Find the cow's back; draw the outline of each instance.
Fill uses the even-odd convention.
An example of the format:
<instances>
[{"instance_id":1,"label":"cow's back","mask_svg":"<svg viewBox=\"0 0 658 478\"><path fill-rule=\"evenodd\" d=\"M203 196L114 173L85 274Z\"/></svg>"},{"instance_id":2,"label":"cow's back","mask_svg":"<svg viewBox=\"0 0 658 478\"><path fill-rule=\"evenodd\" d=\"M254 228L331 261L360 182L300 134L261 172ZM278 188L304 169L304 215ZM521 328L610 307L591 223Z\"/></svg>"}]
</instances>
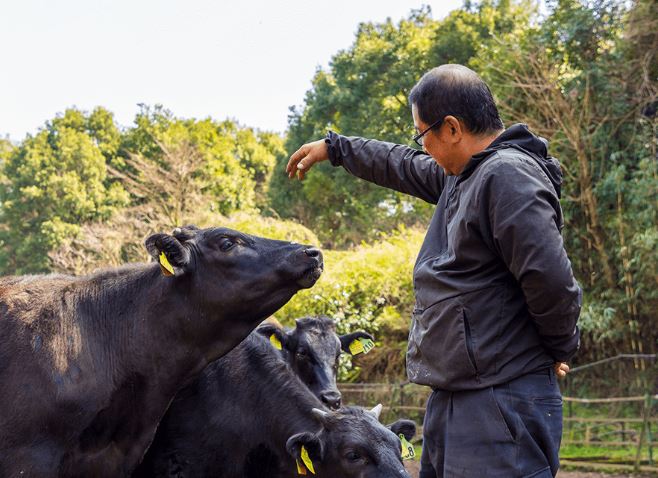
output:
<instances>
[{"instance_id":1,"label":"cow's back","mask_svg":"<svg viewBox=\"0 0 658 478\"><path fill-rule=\"evenodd\" d=\"M0 404L0 467L13 467L5 475L52 476L58 470L68 476L76 476L72 468L85 469L85 465L77 458L96 454L84 451L84 447L96 447L106 458L102 460L107 468L122 461L122 450L112 450L112 446L117 430L108 421L107 412L127 403L116 399L123 389L117 379L117 325L106 318L110 315L97 296L112 287L98 280L99 275L78 278L61 275L36 275L0 278ZM135 268L125 268L110 273L119 276ZM123 379L134 388L134 378L128 377Z\"/></svg>"},{"instance_id":2,"label":"cow's back","mask_svg":"<svg viewBox=\"0 0 658 478\"><path fill-rule=\"evenodd\" d=\"M61 336L62 323L60 298L62 290L76 279L60 275L0 277L0 401L0 450L7 455L8 461L0 455L0 461L7 468L9 462L28 464L29 469L7 470L7 475L23 471L26 476L35 476L57 467L62 445L50 438L54 429L65 433L66 429L53 412L57 404L57 381L63 378L56 372L64 370L71 350L76 347L74 327L71 321L65 328L72 331L68 334ZM23 446L29 441L33 443L28 447Z\"/></svg>"}]
</instances>

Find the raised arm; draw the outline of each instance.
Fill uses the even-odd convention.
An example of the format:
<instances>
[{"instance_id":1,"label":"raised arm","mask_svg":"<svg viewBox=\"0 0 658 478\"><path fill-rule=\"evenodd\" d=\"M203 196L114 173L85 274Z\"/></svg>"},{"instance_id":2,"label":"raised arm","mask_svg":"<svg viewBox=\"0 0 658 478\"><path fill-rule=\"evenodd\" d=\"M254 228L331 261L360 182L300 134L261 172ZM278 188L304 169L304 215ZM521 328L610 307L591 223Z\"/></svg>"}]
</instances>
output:
<instances>
[{"instance_id":1,"label":"raised arm","mask_svg":"<svg viewBox=\"0 0 658 478\"><path fill-rule=\"evenodd\" d=\"M341 166L357 177L394 190L418 197L435 205L444 186L445 176L443 169L428 155L415 149L391 143L355 137L346 137L330 132L325 139L305 144L291 156L286 169L291 179L296 175L302 180L309 169L317 162L328 160L335 166Z\"/></svg>"}]
</instances>

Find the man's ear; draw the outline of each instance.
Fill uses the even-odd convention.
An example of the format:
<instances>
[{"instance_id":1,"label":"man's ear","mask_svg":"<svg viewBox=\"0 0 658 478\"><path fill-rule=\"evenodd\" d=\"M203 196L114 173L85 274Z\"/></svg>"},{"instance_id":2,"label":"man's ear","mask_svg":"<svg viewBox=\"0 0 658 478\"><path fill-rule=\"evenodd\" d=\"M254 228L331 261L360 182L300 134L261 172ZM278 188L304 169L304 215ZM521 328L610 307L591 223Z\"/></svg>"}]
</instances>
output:
<instances>
[{"instance_id":1,"label":"man's ear","mask_svg":"<svg viewBox=\"0 0 658 478\"><path fill-rule=\"evenodd\" d=\"M339 337L341 345L341 349L346 353L350 353L349 346L354 340L362 338L366 338L374 341L374 337L370 334L364 331L358 331L352 333L340 336Z\"/></svg>"},{"instance_id":2,"label":"man's ear","mask_svg":"<svg viewBox=\"0 0 658 478\"><path fill-rule=\"evenodd\" d=\"M324 455L324 451L322 443L316 434L308 432L302 432L292 436L287 440L286 447L287 453L299 462L297 463L303 463L308 467L307 459L310 460L312 466L317 469L317 465L322 462ZM307 451L303 454L302 446Z\"/></svg>"},{"instance_id":3,"label":"man's ear","mask_svg":"<svg viewBox=\"0 0 658 478\"><path fill-rule=\"evenodd\" d=\"M455 142L460 141L464 132L463 124L455 116L449 115L444 118L445 130L449 131L449 135L450 141Z\"/></svg>"},{"instance_id":4,"label":"man's ear","mask_svg":"<svg viewBox=\"0 0 658 478\"><path fill-rule=\"evenodd\" d=\"M186 267L190 262L190 253L189 249L183 246L174 236L162 233L158 233L148 237L145 242L145 246L150 255L159 263L164 275L182 275Z\"/></svg>"},{"instance_id":5,"label":"man's ear","mask_svg":"<svg viewBox=\"0 0 658 478\"><path fill-rule=\"evenodd\" d=\"M264 336L269 339L272 344L276 349L280 350L284 349L288 349L289 342L287 335L284 330L280 328L275 325L268 323L266 323L259 326L256 330L257 333Z\"/></svg>"},{"instance_id":6,"label":"man's ear","mask_svg":"<svg viewBox=\"0 0 658 478\"><path fill-rule=\"evenodd\" d=\"M416 432L416 425L412 420L401 419L387 426L390 430L398 436L399 434L403 434L405 438L409 441L415 436Z\"/></svg>"}]
</instances>

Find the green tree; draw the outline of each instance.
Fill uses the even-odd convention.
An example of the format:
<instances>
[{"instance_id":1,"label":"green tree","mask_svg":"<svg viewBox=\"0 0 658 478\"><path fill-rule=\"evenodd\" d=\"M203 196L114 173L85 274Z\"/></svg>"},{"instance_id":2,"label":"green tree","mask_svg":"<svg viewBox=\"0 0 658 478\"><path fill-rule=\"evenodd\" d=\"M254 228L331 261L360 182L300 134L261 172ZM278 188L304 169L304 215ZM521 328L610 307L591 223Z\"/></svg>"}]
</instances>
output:
<instances>
[{"instance_id":1,"label":"green tree","mask_svg":"<svg viewBox=\"0 0 658 478\"><path fill-rule=\"evenodd\" d=\"M135 120L135 127L126 131L122 139L121 150L124 157L136 154L167 169L167 159L163 149L175 149L188 145L196 150L201 157L201 163L196 175L203 178L205 193L214 198L212 206L224 215L239 210L247 210L265 206L266 192L275 162L275 156L282 151L282 139L276 135L243 127L229 120L218 122L208 118L203 120L177 118L170 112L160 106L150 107L144 105Z\"/></svg>"},{"instance_id":2,"label":"green tree","mask_svg":"<svg viewBox=\"0 0 658 478\"><path fill-rule=\"evenodd\" d=\"M11 142L7 139L0 139L0 162L4 162L9 155L13 149L13 146Z\"/></svg>"},{"instance_id":3,"label":"green tree","mask_svg":"<svg viewBox=\"0 0 658 478\"><path fill-rule=\"evenodd\" d=\"M110 181L107 175L106 163L113 153L110 139L117 136L118 131L108 112L99 108L88 115L72 108L46 124L45 128L33 136L28 136L21 145L13 149L7 154L2 166L2 180L0 185L1 217L0 239L4 246L0 255L0 269L6 274L48 271L50 265L47 253L66 237L77 233L82 222L110 216L115 209L125 204L127 197L120 184Z\"/></svg>"}]
</instances>

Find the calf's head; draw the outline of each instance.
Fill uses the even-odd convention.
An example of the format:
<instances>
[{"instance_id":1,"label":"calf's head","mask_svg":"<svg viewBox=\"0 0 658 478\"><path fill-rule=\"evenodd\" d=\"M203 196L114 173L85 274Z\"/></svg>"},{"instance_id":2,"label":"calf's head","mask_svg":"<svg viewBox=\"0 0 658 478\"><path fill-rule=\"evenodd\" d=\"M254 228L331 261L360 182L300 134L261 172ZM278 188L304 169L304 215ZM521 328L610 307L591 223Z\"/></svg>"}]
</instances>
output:
<instances>
[{"instance_id":1,"label":"calf's head","mask_svg":"<svg viewBox=\"0 0 658 478\"><path fill-rule=\"evenodd\" d=\"M317 248L300 244L257 237L226 228L199 229L193 226L174 229L173 234L155 234L147 238L145 245L151 256L161 264L163 272L174 288L183 292L185 300L194 312L194 320L214 322L214 328L219 323L230 320L230 326L222 332L239 341L261 320L279 309L299 290L313 286L322 273L323 267L322 254Z\"/></svg>"},{"instance_id":2,"label":"calf's head","mask_svg":"<svg viewBox=\"0 0 658 478\"><path fill-rule=\"evenodd\" d=\"M313 409L313 413L321 424L323 429L315 433L307 432L299 433L290 437L286 445L287 452L300 463L310 462L318 478L341 476L347 478L409 478L402 463L400 433L409 441L415 434L415 424L408 420L400 420L386 427L378 421L381 410L381 404L369 411L356 407L346 407L338 411L330 412Z\"/></svg>"},{"instance_id":3,"label":"calf's head","mask_svg":"<svg viewBox=\"0 0 658 478\"><path fill-rule=\"evenodd\" d=\"M273 324L265 324L258 327L257 332L268 337L275 336L284 357L296 374L321 401L330 408L335 409L339 408L341 404L341 394L337 387L336 378L339 358L341 351L349 353L349 343L358 338L365 338L374 339L371 335L363 331L356 332L341 336L337 335L334 321L328 317L307 317L296 320L296 327L286 332Z\"/></svg>"}]
</instances>

